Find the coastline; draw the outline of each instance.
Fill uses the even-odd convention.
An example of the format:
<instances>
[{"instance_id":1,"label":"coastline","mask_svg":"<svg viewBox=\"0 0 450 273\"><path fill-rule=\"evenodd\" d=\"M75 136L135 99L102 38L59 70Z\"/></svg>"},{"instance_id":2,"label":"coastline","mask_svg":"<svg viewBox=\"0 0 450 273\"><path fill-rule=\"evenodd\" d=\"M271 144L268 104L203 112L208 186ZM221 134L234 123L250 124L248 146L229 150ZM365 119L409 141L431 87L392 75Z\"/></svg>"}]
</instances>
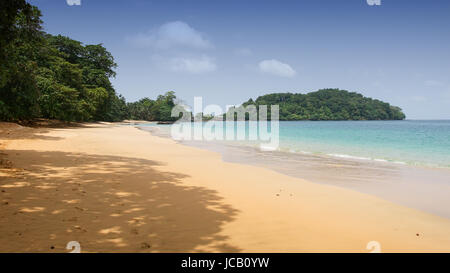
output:
<instances>
[{"instance_id":1,"label":"coastline","mask_svg":"<svg viewBox=\"0 0 450 273\"><path fill-rule=\"evenodd\" d=\"M339 158L323 155L295 153L283 151L264 151L257 147L219 143L202 143L201 141L196 143L192 142L181 142L182 144L220 153L223 161L261 167L273 170L279 173L317 183L341 187L372 195L392 202L450 219L450 202L448 198L450 194L450 170L446 168L400 164L393 162L360 159L356 158Z\"/></svg>"},{"instance_id":2,"label":"coastline","mask_svg":"<svg viewBox=\"0 0 450 273\"><path fill-rule=\"evenodd\" d=\"M4 159L11 163L9 167L1 170L0 182L2 201L0 233L0 252L66 252L65 243L75 240L80 242L83 252L240 252L370 252L365 248L369 241L379 241L382 252L448 252L450 248L450 220L392 203L367 194L328 185L317 184L260 167L222 161L221 154L179 144L172 140L154 136L137 128L109 123L97 123L78 128L48 129L43 132L32 129L25 135L0 140Z\"/></svg>"},{"instance_id":3,"label":"coastline","mask_svg":"<svg viewBox=\"0 0 450 273\"><path fill-rule=\"evenodd\" d=\"M257 143L246 141L221 141L177 140L177 143L219 153L223 161L261 167L273 170L283 174L312 182L341 187L372 195L405 206L450 219L450 180L450 169L443 167L423 165L400 164L396 161L380 160L350 156L336 156L325 153L303 152L294 151L287 149L285 144L281 142L279 149L267 151L261 149ZM136 124L136 127L154 135L171 139L169 127L156 125ZM305 142L299 141L297 146L308 146Z\"/></svg>"}]
</instances>

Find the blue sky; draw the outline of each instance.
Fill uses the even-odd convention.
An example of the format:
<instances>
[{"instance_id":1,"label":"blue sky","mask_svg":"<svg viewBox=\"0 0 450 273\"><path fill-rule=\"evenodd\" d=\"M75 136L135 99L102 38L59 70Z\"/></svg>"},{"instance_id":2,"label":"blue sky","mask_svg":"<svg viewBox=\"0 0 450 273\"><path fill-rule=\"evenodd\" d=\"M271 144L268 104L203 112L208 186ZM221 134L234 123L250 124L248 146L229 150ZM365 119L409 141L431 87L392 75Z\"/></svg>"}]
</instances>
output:
<instances>
[{"instance_id":1,"label":"blue sky","mask_svg":"<svg viewBox=\"0 0 450 273\"><path fill-rule=\"evenodd\" d=\"M102 43L113 55L118 64L117 77L112 81L117 91L131 101L147 96L153 98L166 91L172 90L188 104L192 104L194 96L202 96L205 104L218 104L222 106L239 103L270 92L308 92L323 88L338 88L359 92L367 96L387 101L402 108L409 119L450 119L450 0L382 0L380 6L369 6L365 0L270 0L156 0L152 1L136 0L119 1L107 0L81 0L81 5L69 6L65 0L30 0L42 10L45 30L50 33L65 35L88 44Z\"/></svg>"}]
</instances>

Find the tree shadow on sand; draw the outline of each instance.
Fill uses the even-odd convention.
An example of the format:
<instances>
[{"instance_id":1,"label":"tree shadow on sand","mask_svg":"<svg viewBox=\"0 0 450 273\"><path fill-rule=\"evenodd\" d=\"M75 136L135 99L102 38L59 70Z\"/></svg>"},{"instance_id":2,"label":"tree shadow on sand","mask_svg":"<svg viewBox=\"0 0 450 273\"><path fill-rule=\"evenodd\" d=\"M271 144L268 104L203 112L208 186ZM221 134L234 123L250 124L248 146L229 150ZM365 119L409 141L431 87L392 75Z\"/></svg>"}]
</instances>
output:
<instances>
[{"instance_id":1,"label":"tree shadow on sand","mask_svg":"<svg viewBox=\"0 0 450 273\"><path fill-rule=\"evenodd\" d=\"M63 138L44 135L49 132L51 128L50 127L46 128L41 127L39 128L35 128L26 126L22 126L18 124L14 123L0 122L0 145L2 141L22 139L31 139L54 140L59 140Z\"/></svg>"},{"instance_id":2,"label":"tree shadow on sand","mask_svg":"<svg viewBox=\"0 0 450 273\"><path fill-rule=\"evenodd\" d=\"M66 252L65 245L70 241L79 241L83 252L199 252L204 251L235 252L240 250L228 244L228 238L220 233L224 224L233 220L238 211L223 203L217 192L201 187L186 186L181 184L180 179L188 177L184 174L159 171L159 162L135 158L55 152L43 152L19 150L7 150L9 161L16 162L15 157L21 156L20 165L14 165L14 175L0 178L0 196L2 201L0 212L0 251L27 252Z\"/></svg>"},{"instance_id":3,"label":"tree shadow on sand","mask_svg":"<svg viewBox=\"0 0 450 273\"><path fill-rule=\"evenodd\" d=\"M110 126L116 126L120 124L116 123L114 124L103 122L91 122L87 123L77 122L66 122L55 120L39 119L27 122L24 122L21 124L9 122L0 122L0 142L11 139L15 140L20 139L25 139L30 140L30 139L53 140L60 140L64 138L58 137L46 135L46 134L55 129L68 129L91 128L104 128ZM120 125L125 125L128 123L124 123Z\"/></svg>"}]
</instances>

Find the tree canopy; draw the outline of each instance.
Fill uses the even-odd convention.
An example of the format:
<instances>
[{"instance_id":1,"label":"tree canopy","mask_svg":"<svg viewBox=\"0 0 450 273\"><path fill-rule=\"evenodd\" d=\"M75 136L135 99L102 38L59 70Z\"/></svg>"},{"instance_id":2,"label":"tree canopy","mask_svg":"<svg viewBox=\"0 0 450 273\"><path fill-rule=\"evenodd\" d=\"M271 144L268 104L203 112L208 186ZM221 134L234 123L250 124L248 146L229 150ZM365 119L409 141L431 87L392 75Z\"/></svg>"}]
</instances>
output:
<instances>
[{"instance_id":1,"label":"tree canopy","mask_svg":"<svg viewBox=\"0 0 450 273\"><path fill-rule=\"evenodd\" d=\"M127 106L130 119L139 120L146 120L153 121L151 120L164 121L173 121L177 119L171 116L172 109L175 105L175 101L176 97L174 91L169 91L163 95L159 95L156 100L152 100L148 98L144 98L136 102L127 103Z\"/></svg>"},{"instance_id":2,"label":"tree canopy","mask_svg":"<svg viewBox=\"0 0 450 273\"><path fill-rule=\"evenodd\" d=\"M379 100L365 97L359 93L336 89L323 89L315 92L305 94L297 93L274 93L261 96L254 100L250 99L241 106L255 105L258 110L261 105L279 105L279 119L282 120L401 120L406 117L400 108ZM268 117L270 117L270 107L268 107Z\"/></svg>"},{"instance_id":3,"label":"tree canopy","mask_svg":"<svg viewBox=\"0 0 450 273\"><path fill-rule=\"evenodd\" d=\"M117 121L129 118L136 118L148 120L173 120L170 116L174 103L175 95L172 91L160 96L154 101L146 98L134 103L127 103L123 97L117 94L110 81L110 77L115 77L117 65L112 55L102 44L88 45L64 36L47 34L42 31L41 12L35 7L29 4L24 0L1 0L0 6L0 120L16 121L37 118L59 119L65 121Z\"/></svg>"}]
</instances>

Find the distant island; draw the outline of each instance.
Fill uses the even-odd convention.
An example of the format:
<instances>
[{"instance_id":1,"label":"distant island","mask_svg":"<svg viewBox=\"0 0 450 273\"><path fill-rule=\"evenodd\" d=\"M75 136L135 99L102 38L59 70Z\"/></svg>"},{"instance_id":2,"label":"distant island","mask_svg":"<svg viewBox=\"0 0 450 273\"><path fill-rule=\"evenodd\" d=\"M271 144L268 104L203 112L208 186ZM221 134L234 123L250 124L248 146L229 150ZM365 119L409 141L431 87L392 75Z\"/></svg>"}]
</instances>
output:
<instances>
[{"instance_id":1,"label":"distant island","mask_svg":"<svg viewBox=\"0 0 450 273\"><path fill-rule=\"evenodd\" d=\"M338 89L322 89L315 92L311 92L306 94L296 93L275 93L259 96L256 100L250 99L241 106L255 105L257 109L261 105L279 105L279 119L284 121L307 120L401 120L405 119L405 115L399 107L392 106L388 103L375 99L365 97L361 94ZM230 111L234 110L231 107Z\"/></svg>"}]
</instances>

